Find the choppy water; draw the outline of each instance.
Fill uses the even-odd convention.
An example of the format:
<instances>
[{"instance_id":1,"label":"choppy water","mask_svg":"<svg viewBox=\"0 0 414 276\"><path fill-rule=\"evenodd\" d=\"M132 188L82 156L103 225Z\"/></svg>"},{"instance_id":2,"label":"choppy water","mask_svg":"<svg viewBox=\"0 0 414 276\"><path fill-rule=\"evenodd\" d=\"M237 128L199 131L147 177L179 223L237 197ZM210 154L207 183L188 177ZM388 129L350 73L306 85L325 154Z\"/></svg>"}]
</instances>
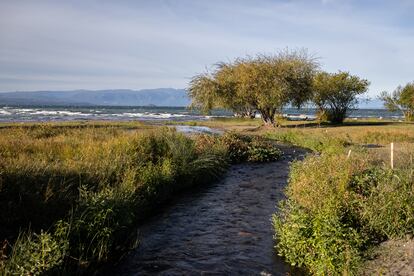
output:
<instances>
[{"instance_id":1,"label":"choppy water","mask_svg":"<svg viewBox=\"0 0 414 276\"><path fill-rule=\"evenodd\" d=\"M273 231L271 221L272 214L276 211L276 203L284 197L283 191L287 182L290 160L303 157L304 151L287 148L284 160L272 163L260 164L244 164L233 166L223 180L211 186L187 193L177 198L157 216L154 217L139 229L141 243L137 249L129 254L115 266L106 268L100 273L106 275L287 275L301 275L278 257L274 249Z\"/></svg>"},{"instance_id":2,"label":"choppy water","mask_svg":"<svg viewBox=\"0 0 414 276\"><path fill-rule=\"evenodd\" d=\"M29 106L26 107L0 106L0 122L25 122L48 121L70 121L93 120L113 120L120 121L139 120L143 121L148 120L172 120L177 121L206 120L212 116L206 116L196 111L191 111L183 107L85 107L51 107ZM372 118L399 119L403 118L399 112L390 112L380 109L360 109L352 112L349 116L357 118ZM294 119L302 119L306 118L311 119L315 116L315 109L285 109L284 114ZM217 116L231 117L233 113L225 111L215 111L210 115Z\"/></svg>"}]
</instances>

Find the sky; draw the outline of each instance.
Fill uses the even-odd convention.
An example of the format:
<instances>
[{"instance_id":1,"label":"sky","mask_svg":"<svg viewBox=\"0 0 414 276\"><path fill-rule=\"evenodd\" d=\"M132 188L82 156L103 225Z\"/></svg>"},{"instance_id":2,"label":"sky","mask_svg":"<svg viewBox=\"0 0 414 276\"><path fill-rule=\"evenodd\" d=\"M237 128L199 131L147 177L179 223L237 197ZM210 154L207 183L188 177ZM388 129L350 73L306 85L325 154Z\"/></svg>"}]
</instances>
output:
<instances>
[{"instance_id":1,"label":"sky","mask_svg":"<svg viewBox=\"0 0 414 276\"><path fill-rule=\"evenodd\" d=\"M381 0L269 0L257 1L194 0L110 1L100 0L92 1L84 0L50 1L0 0L0 91L66 90L79 89L137 89L167 87L186 88L191 77L208 69L217 61L230 61L237 57L259 54L271 54L287 48L292 49L305 48L320 61L321 69L330 72L347 71L372 81L368 95L374 97L384 90L392 91L397 86L414 80L414 1L408 0L385 1Z\"/></svg>"}]
</instances>

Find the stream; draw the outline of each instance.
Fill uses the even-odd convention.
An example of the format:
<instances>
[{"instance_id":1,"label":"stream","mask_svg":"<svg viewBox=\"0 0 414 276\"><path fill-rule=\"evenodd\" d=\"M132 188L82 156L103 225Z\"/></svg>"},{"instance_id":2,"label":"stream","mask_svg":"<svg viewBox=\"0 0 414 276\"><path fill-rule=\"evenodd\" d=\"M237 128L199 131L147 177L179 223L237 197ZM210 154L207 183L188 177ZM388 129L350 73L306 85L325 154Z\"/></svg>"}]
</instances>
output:
<instances>
[{"instance_id":1,"label":"stream","mask_svg":"<svg viewBox=\"0 0 414 276\"><path fill-rule=\"evenodd\" d=\"M295 159L301 158L305 155L305 151L297 148L283 147L284 155L283 159L277 162L261 164L241 164L232 166L221 181L203 188L195 189L184 193L173 200L158 215L151 218L139 229L140 243L138 248L128 254L120 261L112 267L105 270L105 274L110 275L266 275L295 275L299 273L278 257L274 249L273 230L271 222L272 215L276 210L276 203L285 197L283 193L287 182L290 162Z\"/></svg>"}]
</instances>

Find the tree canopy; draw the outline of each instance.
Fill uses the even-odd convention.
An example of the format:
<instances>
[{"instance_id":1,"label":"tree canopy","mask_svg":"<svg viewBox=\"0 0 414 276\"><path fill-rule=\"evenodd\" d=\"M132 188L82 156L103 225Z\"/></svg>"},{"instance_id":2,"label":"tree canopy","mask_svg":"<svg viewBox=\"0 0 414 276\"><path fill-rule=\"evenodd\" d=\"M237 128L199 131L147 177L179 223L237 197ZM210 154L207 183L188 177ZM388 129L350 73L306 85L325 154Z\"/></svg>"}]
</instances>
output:
<instances>
[{"instance_id":1,"label":"tree canopy","mask_svg":"<svg viewBox=\"0 0 414 276\"><path fill-rule=\"evenodd\" d=\"M222 62L216 65L212 73L205 73L195 76L190 83L189 90L189 95L192 100L192 106L197 107L204 111L208 111L214 108L228 108L238 113L250 115L254 111L259 111L265 125L275 125L275 113L279 111L285 106L289 104L299 107L305 102L312 98L312 83L314 74L318 67L317 62L304 51L290 51L286 50L274 55L259 55L255 57L249 57L226 63Z\"/></svg>"},{"instance_id":2,"label":"tree canopy","mask_svg":"<svg viewBox=\"0 0 414 276\"><path fill-rule=\"evenodd\" d=\"M399 86L391 93L385 92L387 91L382 92L380 97L383 101L385 107L391 111L395 111L400 110L404 116L407 121L414 121L414 82L406 84L403 88L403 86Z\"/></svg>"},{"instance_id":3,"label":"tree canopy","mask_svg":"<svg viewBox=\"0 0 414 276\"><path fill-rule=\"evenodd\" d=\"M343 72L339 71L338 73L334 73L320 72L315 76L313 84L313 101L320 110L321 114L325 115L327 119L333 123L342 123L346 117L349 110L353 108L358 102L357 96L366 92L370 83L368 80L360 78L347 72Z\"/></svg>"}]
</instances>

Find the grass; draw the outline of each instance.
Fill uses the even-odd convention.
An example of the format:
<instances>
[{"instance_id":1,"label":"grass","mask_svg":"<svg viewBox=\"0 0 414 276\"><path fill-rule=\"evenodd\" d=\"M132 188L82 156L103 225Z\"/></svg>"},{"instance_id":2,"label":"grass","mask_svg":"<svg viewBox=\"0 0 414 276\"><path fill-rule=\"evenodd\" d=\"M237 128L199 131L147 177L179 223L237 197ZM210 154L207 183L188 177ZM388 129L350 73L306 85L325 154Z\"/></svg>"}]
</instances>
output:
<instances>
[{"instance_id":1,"label":"grass","mask_svg":"<svg viewBox=\"0 0 414 276\"><path fill-rule=\"evenodd\" d=\"M154 130L140 129L131 130L110 126L71 128L53 125L40 125L31 127L4 128L0 130L1 204L1 237L13 241L20 228L21 233L2 265L5 272L34 273L41 273L76 262L76 266L86 268L92 264L107 260L114 254L129 246L134 239L129 233L133 233L137 223L167 198L177 191L196 184L202 185L216 178L224 171L226 164L226 148L218 146L207 151L196 147L196 142L172 130L163 128ZM64 247L60 244L68 244L65 252L59 253Z\"/></svg>"},{"instance_id":2,"label":"grass","mask_svg":"<svg viewBox=\"0 0 414 276\"><path fill-rule=\"evenodd\" d=\"M260 128L260 120L226 119L219 118L208 122L188 122L189 125L201 125L252 134L245 136L231 132L219 137L207 135L197 135L190 138L165 127L156 127L134 122L117 123L103 122L35 124L1 124L0 129L0 226L0 239L4 240L0 255L0 271L4 274L51 274L64 271L68 273L91 273L98 264L115 258L136 244L135 228L168 199L183 189L198 185L206 185L221 176L229 163L274 161L282 155L268 139L308 148L317 153L293 164L286 193L287 197L280 205L279 211L273 218L278 244L277 252L293 265L304 267L313 274L356 274L373 248L383 241L403 237L408 234L414 234L414 191L413 187L414 125L395 122L347 122L342 126L320 125L310 122L282 122L281 127L274 129ZM389 164L389 142L395 142L395 169L391 170ZM353 154L347 156L350 148Z\"/></svg>"},{"instance_id":3,"label":"grass","mask_svg":"<svg viewBox=\"0 0 414 276\"><path fill-rule=\"evenodd\" d=\"M414 173L413 169L414 143L414 125L401 123L378 124L373 121L366 125L360 123L341 126L305 127L283 127L277 130L265 131L265 135L272 139L308 148L317 153L293 164L286 193L287 199L280 204L278 213L274 215L273 222L276 234L278 253L293 265L303 267L309 272L316 275L357 274L364 265L364 261L368 259L372 248L387 240L400 238L414 234ZM395 142L395 161L394 170L390 169L390 142ZM348 158L347 153L351 148L352 153Z\"/></svg>"},{"instance_id":4,"label":"grass","mask_svg":"<svg viewBox=\"0 0 414 276\"><path fill-rule=\"evenodd\" d=\"M137 123L98 123L79 124L71 123L4 125L0 128L0 226L0 239L4 241L0 256L0 273L8 275L19 274L90 273L100 263L115 259L126 250L136 245L136 227L168 199L184 189L198 185L206 185L222 175L229 163L246 162L263 162L277 160L282 154L271 143L259 138L251 138L230 133L220 137L205 135L187 137L170 128L148 126Z\"/></svg>"}]
</instances>

